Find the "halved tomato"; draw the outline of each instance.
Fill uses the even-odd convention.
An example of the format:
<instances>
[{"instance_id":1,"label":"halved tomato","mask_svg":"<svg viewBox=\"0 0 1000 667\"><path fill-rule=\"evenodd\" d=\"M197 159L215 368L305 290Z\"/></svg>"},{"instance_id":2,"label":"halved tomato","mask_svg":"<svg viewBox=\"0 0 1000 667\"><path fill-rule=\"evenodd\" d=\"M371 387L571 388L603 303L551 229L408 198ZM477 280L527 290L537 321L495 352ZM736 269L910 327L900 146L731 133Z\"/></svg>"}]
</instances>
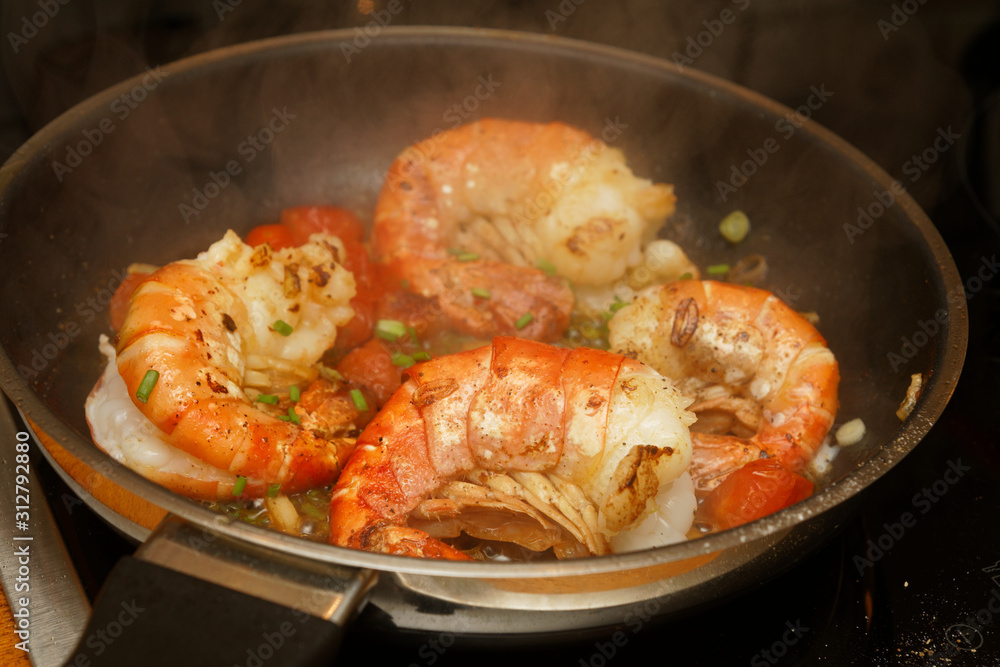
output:
<instances>
[{"instance_id":1,"label":"halved tomato","mask_svg":"<svg viewBox=\"0 0 1000 667\"><path fill-rule=\"evenodd\" d=\"M802 476L791 471L771 459L759 459L745 465L731 474L705 498L696 513L696 521L705 523L720 531L748 523L783 509L803 500L812 494L814 486L812 482Z\"/></svg>"}]
</instances>

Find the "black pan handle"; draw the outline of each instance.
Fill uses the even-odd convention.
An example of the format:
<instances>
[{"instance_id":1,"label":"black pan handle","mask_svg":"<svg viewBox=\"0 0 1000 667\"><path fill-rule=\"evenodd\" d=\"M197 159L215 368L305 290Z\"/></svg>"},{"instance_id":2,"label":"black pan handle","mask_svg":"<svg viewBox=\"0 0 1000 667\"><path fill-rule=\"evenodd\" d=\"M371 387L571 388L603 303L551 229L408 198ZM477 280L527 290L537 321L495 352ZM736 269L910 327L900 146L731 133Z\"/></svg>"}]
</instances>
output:
<instances>
[{"instance_id":1,"label":"black pan handle","mask_svg":"<svg viewBox=\"0 0 1000 667\"><path fill-rule=\"evenodd\" d=\"M346 626L361 607L375 579L375 572L318 562L278 553L220 535L169 516L133 557L122 558L113 569L97 597L89 623L66 666L166 666L207 665L259 667L270 665L308 667L332 664Z\"/></svg>"}]
</instances>

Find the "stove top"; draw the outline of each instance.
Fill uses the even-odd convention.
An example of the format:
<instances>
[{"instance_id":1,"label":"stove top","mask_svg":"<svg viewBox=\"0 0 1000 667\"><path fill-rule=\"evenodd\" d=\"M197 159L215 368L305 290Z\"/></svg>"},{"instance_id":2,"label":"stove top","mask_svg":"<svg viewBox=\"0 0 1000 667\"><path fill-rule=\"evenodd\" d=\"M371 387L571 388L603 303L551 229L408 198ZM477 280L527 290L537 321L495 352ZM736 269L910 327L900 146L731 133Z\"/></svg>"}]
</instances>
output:
<instances>
[{"instance_id":1,"label":"stove top","mask_svg":"<svg viewBox=\"0 0 1000 667\"><path fill-rule=\"evenodd\" d=\"M759 91L793 107L808 87L825 81L834 96L814 117L860 148L906 185L945 237L965 282L970 314L970 339L965 369L950 405L922 443L867 493L861 510L828 542L782 574L712 606L672 618L653 618L640 606L623 616L619 626L588 636L548 637L543 645L513 638L483 642L447 633L431 636L388 632L372 609L365 609L340 650L343 665L378 660L395 665L617 665L674 663L700 665L1000 665L1000 536L995 518L1000 508L1000 428L995 417L1000 388L1000 280L1000 104L998 10L993 2L969 2L947 8L930 3L776 2L733 0L731 21L700 3L621 2L613 17L601 16L596 4L573 1L542 6L516 2L464 7L444 16L415 4L400 15L399 24L442 23L521 29L605 42L687 63ZM33 130L83 96L146 66L216 46L296 30L366 25L365 1L350 9L300 5L268 9L263 23L260 3L211 3L233 9L215 16L184 2L150 3L138 18L126 11L98 31L87 20L88 2L76 0L34 45L64 29L94 38L73 42L78 50L3 52L8 78L0 93L0 146L8 156ZM85 592L92 600L116 560L135 549L91 512L40 459L35 469ZM81 59L117 64L80 82ZM939 130L958 138L953 149L928 153ZM31 16L36 3L10 2L3 16ZM726 31L714 35L717 18Z\"/></svg>"}]
</instances>

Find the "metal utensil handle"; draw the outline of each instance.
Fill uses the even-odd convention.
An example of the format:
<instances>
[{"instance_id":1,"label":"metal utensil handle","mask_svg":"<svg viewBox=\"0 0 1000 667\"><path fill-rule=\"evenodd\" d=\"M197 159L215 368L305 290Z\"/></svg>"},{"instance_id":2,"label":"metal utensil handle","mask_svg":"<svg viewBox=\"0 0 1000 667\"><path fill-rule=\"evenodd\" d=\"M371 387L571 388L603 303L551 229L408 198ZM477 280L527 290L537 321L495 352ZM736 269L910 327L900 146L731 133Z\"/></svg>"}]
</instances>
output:
<instances>
[{"instance_id":1,"label":"metal utensil handle","mask_svg":"<svg viewBox=\"0 0 1000 667\"><path fill-rule=\"evenodd\" d=\"M171 516L166 519L133 557L125 557L116 564L95 601L93 614L81 640L66 665L171 665L197 664L261 666L266 663L297 666L330 665L347 625L361 607L376 577L375 572L312 562L275 553L228 538Z\"/></svg>"}]
</instances>

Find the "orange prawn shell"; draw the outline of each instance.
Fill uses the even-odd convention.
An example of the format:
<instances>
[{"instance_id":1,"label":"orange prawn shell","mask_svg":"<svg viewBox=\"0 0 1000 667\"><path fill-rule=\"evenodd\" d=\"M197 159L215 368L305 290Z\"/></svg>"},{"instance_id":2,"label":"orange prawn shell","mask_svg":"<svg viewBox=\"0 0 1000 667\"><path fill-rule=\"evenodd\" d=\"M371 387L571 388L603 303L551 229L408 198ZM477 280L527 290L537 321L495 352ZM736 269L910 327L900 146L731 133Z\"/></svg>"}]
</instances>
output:
<instances>
[{"instance_id":1,"label":"orange prawn shell","mask_svg":"<svg viewBox=\"0 0 1000 667\"><path fill-rule=\"evenodd\" d=\"M603 452L586 452L575 440L581 432L572 433L565 427L571 418L583 417L579 427L603 440L610 412L608 394L625 360L621 355L585 348L571 350L500 336L490 346L447 356L414 366L407 371L408 378L363 433L334 490L331 502L330 543L353 548L411 555L431 555L426 549L441 549L447 545L405 525L411 512L443 484L477 467L499 472L511 468L546 472L557 467L583 468L598 464ZM489 418L474 414L489 405ZM567 393L581 400L566 401ZM446 557L457 558L456 554L446 550ZM490 429L476 428L489 421ZM498 431L507 437L494 437Z\"/></svg>"},{"instance_id":2,"label":"orange prawn shell","mask_svg":"<svg viewBox=\"0 0 1000 667\"><path fill-rule=\"evenodd\" d=\"M231 362L229 351L238 344L237 322L247 319L245 305L206 271L180 262L167 265L145 279L134 291L126 321L116 337L117 365L132 400L145 416L169 437L170 444L219 469L249 478L244 495L261 495L271 482L279 482L286 494L330 483L336 476L347 453L306 430L253 408L237 385L243 370ZM229 491L216 482L185 481L184 476L163 476L163 483L193 497L222 497ZM139 402L135 395L144 376L149 369L157 370L160 376L146 403Z\"/></svg>"},{"instance_id":3,"label":"orange prawn shell","mask_svg":"<svg viewBox=\"0 0 1000 667\"><path fill-rule=\"evenodd\" d=\"M648 323L649 340L661 340L659 351L615 337L616 321L611 322L614 349L643 361L669 377L677 379L700 373L707 382L726 385L728 368L715 357L719 347L737 351L736 357L752 366L752 376L726 386L752 397L755 391L766 396L760 401L761 415L759 431L749 438L699 431L697 422L692 429L694 452L691 471L700 495L708 492L734 470L753 459L773 457L792 471L799 471L811 462L832 426L838 407L839 367L824 338L813 325L777 297L764 289L713 281L683 280L652 288L639 297L645 304L652 303L660 321ZM702 327L717 327L719 345L712 351L691 343ZM759 354L739 354L741 344ZM629 318L625 308L615 317Z\"/></svg>"}]
</instances>

